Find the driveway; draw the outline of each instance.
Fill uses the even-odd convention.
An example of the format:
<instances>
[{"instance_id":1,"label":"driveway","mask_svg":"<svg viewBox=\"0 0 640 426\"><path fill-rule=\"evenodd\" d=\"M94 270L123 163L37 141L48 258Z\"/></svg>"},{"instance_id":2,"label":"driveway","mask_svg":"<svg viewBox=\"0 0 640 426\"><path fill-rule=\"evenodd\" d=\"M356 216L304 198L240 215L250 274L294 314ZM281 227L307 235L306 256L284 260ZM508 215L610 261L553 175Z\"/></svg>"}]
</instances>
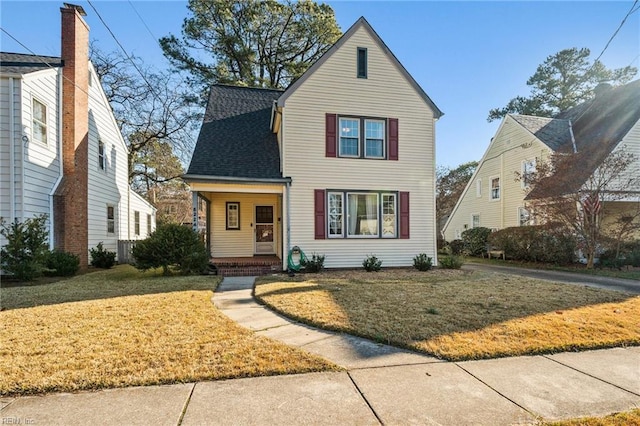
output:
<instances>
[{"instance_id":1,"label":"driveway","mask_svg":"<svg viewBox=\"0 0 640 426\"><path fill-rule=\"evenodd\" d=\"M467 270L475 270L497 272L507 274L518 275L527 277L551 281L606 289L631 293L636 294L640 294L640 281L636 280L607 277L560 271L530 269L508 266L503 266L483 264L468 263L463 265L462 269Z\"/></svg>"}]
</instances>

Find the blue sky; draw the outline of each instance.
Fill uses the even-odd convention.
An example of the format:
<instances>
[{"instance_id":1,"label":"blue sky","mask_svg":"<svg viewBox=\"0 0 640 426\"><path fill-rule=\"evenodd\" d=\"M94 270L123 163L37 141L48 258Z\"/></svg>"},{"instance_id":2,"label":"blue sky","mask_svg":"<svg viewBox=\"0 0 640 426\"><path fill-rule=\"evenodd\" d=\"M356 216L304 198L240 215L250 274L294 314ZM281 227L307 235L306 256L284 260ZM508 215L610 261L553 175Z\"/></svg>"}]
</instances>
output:
<instances>
[{"instance_id":1,"label":"blue sky","mask_svg":"<svg viewBox=\"0 0 640 426\"><path fill-rule=\"evenodd\" d=\"M633 1L598 1L467 1L330 1L341 29L345 32L360 16L364 16L407 69L445 114L436 124L437 163L449 167L480 158L500 123L487 123L486 118L490 108L503 106L513 97L530 93L525 82L546 57L562 49L573 47L586 47L592 50L592 59L598 55L632 6ZM156 39L170 33L179 35L182 22L187 15L186 1L115 1L93 0L92 4L127 51L141 57L147 64L159 67L168 67ZM0 50L58 56L60 51L59 12L62 1L1 1L0 8L0 26L25 45L28 50L1 33ZM613 68L631 65L638 66L640 59L640 11L629 17L600 60L607 66ZM117 50L118 46L87 1L75 1L85 8L92 38L105 51Z\"/></svg>"}]
</instances>

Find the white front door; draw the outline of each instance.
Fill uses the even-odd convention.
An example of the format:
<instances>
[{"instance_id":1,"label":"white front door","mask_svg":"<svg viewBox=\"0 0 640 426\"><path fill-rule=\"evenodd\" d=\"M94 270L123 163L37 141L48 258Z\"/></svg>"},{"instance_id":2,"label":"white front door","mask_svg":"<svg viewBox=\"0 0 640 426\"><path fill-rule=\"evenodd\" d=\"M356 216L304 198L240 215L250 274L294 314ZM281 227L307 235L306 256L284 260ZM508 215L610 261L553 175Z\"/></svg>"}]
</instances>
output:
<instances>
[{"instance_id":1,"label":"white front door","mask_svg":"<svg viewBox=\"0 0 640 426\"><path fill-rule=\"evenodd\" d=\"M275 254L274 222L274 206L258 205L255 208L255 254Z\"/></svg>"}]
</instances>

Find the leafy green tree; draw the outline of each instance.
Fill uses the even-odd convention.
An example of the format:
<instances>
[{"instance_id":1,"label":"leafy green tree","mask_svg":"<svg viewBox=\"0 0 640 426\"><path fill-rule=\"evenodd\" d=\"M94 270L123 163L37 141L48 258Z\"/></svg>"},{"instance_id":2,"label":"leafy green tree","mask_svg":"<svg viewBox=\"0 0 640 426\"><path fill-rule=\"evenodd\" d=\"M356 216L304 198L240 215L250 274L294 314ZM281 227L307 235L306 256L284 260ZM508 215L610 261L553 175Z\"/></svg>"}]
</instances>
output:
<instances>
[{"instance_id":1,"label":"leafy green tree","mask_svg":"<svg viewBox=\"0 0 640 426\"><path fill-rule=\"evenodd\" d=\"M552 117L577 105L594 96L594 88L600 83L607 82L613 85L620 85L629 82L637 74L637 68L631 66L615 69L608 69L598 60L593 62L589 61L590 52L588 48L572 48L562 50L547 57L545 61L537 67L536 72L528 79L526 84L532 88L529 97L518 96L510 100L505 107L490 110L487 120L490 122L511 113L548 117Z\"/></svg>"},{"instance_id":2,"label":"leafy green tree","mask_svg":"<svg viewBox=\"0 0 640 426\"><path fill-rule=\"evenodd\" d=\"M160 42L165 55L176 69L190 72L190 83L201 89L202 94L211 83L243 85L254 87L283 88L303 73L342 35L330 5L316 3L310 0L293 1L259 0L189 0L188 7L191 15L184 20L181 39L171 35L161 38Z\"/></svg>"}]
</instances>

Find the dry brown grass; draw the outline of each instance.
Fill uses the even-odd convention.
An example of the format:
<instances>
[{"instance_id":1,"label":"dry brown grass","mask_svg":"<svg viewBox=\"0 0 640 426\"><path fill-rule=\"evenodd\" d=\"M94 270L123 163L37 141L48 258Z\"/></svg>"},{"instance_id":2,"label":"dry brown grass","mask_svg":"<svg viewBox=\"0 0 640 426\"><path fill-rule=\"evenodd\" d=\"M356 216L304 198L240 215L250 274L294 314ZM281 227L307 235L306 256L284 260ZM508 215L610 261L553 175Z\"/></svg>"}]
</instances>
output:
<instances>
[{"instance_id":1,"label":"dry brown grass","mask_svg":"<svg viewBox=\"0 0 640 426\"><path fill-rule=\"evenodd\" d=\"M640 298L616 292L486 272L441 270L424 273L412 270L389 270L378 273L369 273L357 271L331 271L316 275L299 275L293 279L283 276L260 278L255 292L257 297L275 310L304 322L328 329L347 332L391 344L415 349L447 360L465 360L640 344Z\"/></svg>"},{"instance_id":2,"label":"dry brown grass","mask_svg":"<svg viewBox=\"0 0 640 426\"><path fill-rule=\"evenodd\" d=\"M547 423L546 426L640 426L640 409L636 409L631 411L613 414L602 418L584 418L568 420L550 423Z\"/></svg>"},{"instance_id":3,"label":"dry brown grass","mask_svg":"<svg viewBox=\"0 0 640 426\"><path fill-rule=\"evenodd\" d=\"M115 270L89 274L53 284L2 289L2 305L6 310L0 312L0 395L15 395L46 392L171 383L328 370L337 368L324 360L260 336L239 326L218 311L211 302L212 291L219 282L218 277L157 277L147 274L142 277L130 267L120 267Z\"/></svg>"}]
</instances>

